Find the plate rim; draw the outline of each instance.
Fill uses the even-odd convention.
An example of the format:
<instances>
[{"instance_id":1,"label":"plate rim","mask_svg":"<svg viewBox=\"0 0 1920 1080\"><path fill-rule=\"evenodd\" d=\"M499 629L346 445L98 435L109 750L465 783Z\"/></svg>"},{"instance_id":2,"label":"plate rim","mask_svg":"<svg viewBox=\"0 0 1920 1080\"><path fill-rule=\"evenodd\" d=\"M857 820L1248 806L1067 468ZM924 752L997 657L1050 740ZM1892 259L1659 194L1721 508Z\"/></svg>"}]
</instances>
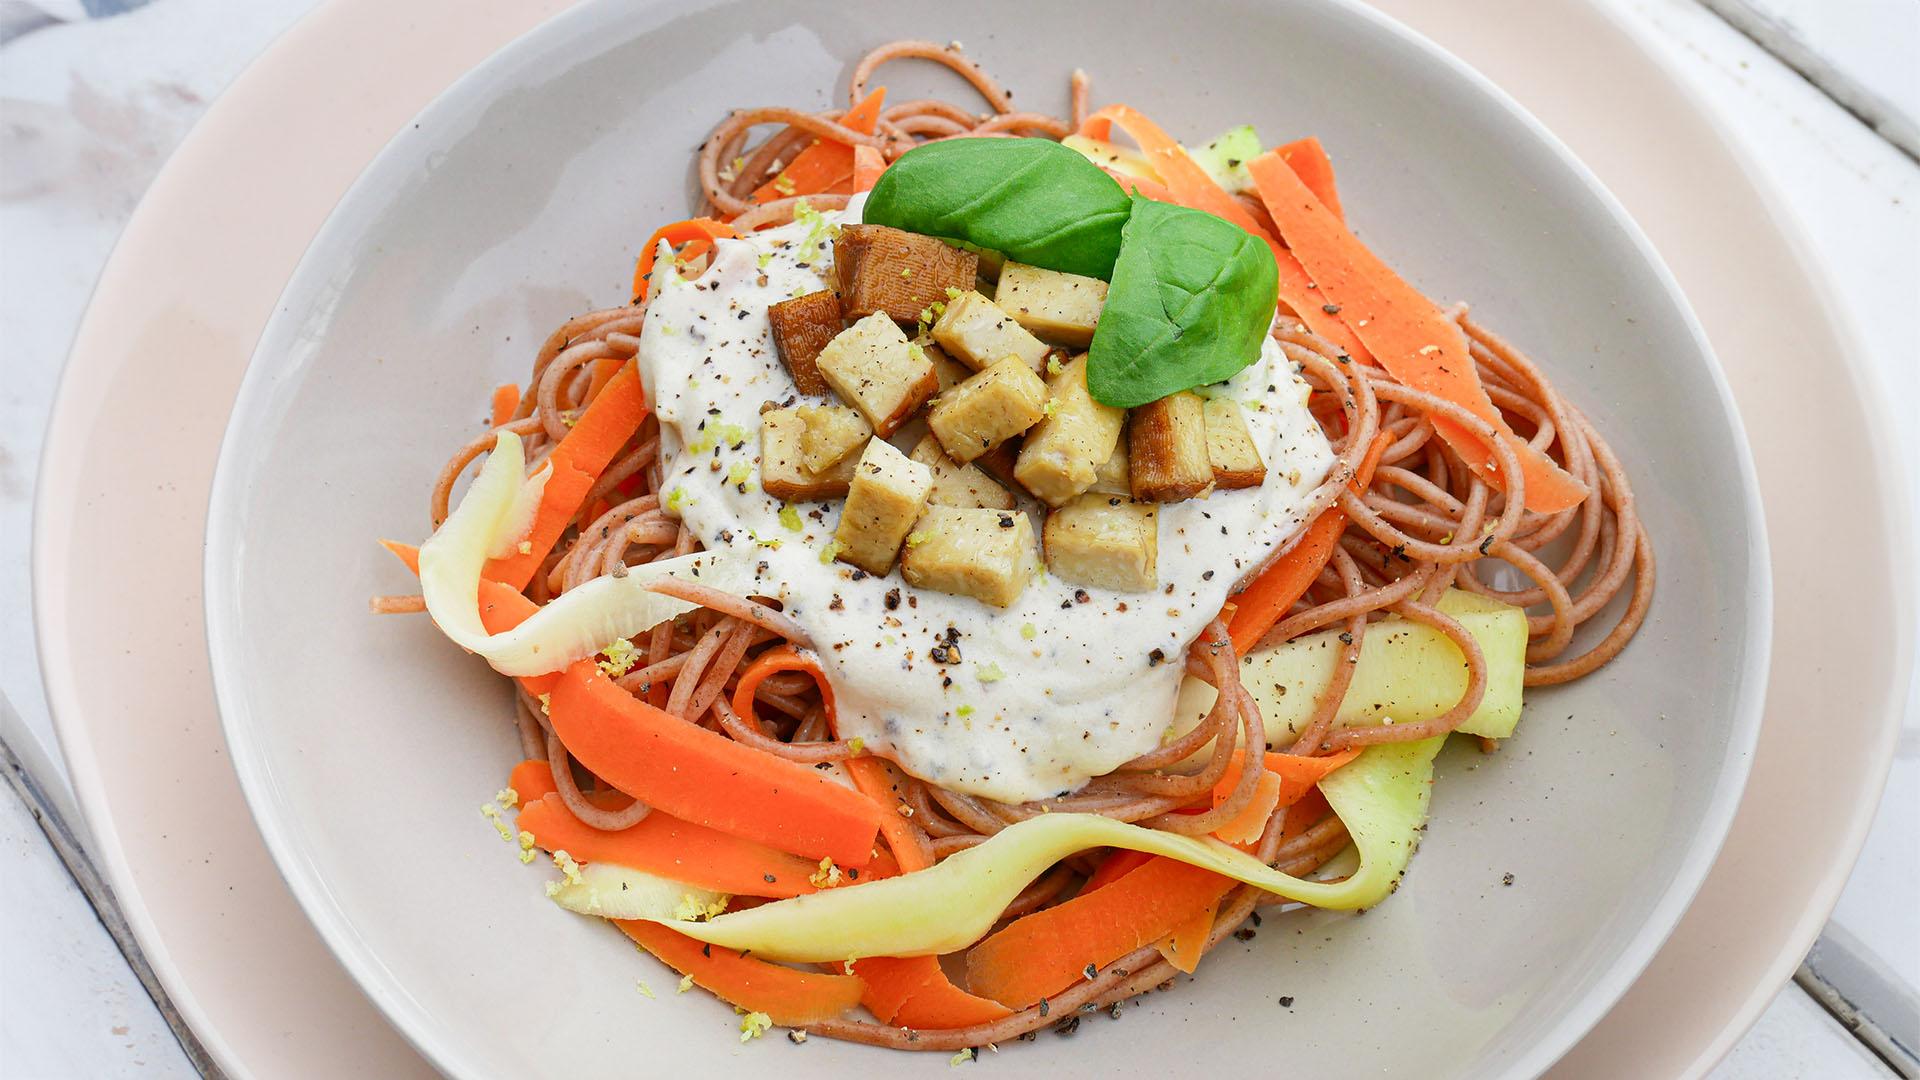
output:
<instances>
[{"instance_id":1,"label":"plate rim","mask_svg":"<svg viewBox=\"0 0 1920 1080\"><path fill-rule=\"evenodd\" d=\"M1677 927L1724 845L1746 785L1761 727L1771 660L1773 591L1770 552L1760 486L1749 440L1726 374L1685 292L1643 229L1599 177L1532 112L1464 60L1405 24L1355 0L1318 0L1326 9L1369 24L1373 32L1418 55L1420 65L1449 75L1541 146L1592 195L1678 313L1695 352L1703 359L1717 404L1729 427L1738 475L1740 514L1748 539L1744 586L1749 589L1730 731L1707 804L1660 895L1623 946L1596 965L1599 974L1537 1038L1512 1055L1499 1076L1536 1076L1565 1054L1620 1000ZM466 1078L490 1075L484 1063L439 1027L430 1008L413 997L355 932L353 916L333 901L333 894L295 839L296 823L276 795L271 758L253 734L242 673L229 661L242 635L228 558L242 542L241 520L249 485L249 414L288 372L284 364L260 362L289 309L289 298L329 275L316 248L397 149L395 137L368 161L303 252L254 348L221 439L205 525L203 581L206 636L220 721L247 804L285 883L339 962L407 1040L441 1071ZM516 56L533 55L550 42L573 38L629 16L629 9L604 0L589 0L558 14L507 43L448 85L412 118L412 127L424 127Z\"/></svg>"},{"instance_id":2,"label":"plate rim","mask_svg":"<svg viewBox=\"0 0 1920 1080\"><path fill-rule=\"evenodd\" d=\"M71 672L55 668L74 653L59 636L67 612L56 608L62 553L51 550L56 520L68 520L78 499L51 490L47 478L84 473L67 459L79 459L78 443L85 436L81 384L110 377L125 361L112 350L98 349L99 299L124 287L130 237L143 240L181 210L177 192L143 200L102 273L61 382L47 436L36 497L33 533L34 618L49 701L95 847L143 944L177 1003L230 1071L246 1072L198 1006L196 995L167 955L166 945L152 921L114 824L110 796L100 789L91 737ZM1738 141L1728 137L1718 114L1634 28L1589 0L1575 0L1595 21L1620 33L1638 53L1667 76L1662 92L1678 94L1719 136L1719 149L1735 164L1771 215L1768 225L1794 250L1794 272L1820 292L1825 319L1819 329L1826 338L1858 341L1850 314L1833 302L1832 287L1808 253L1804 224L1783 209L1777 190ZM213 144L207 119L229 116L260 91L260 70L304 49L323 47L317 27L366 16L373 5L353 0L333 0L298 21L236 81L175 151L161 175L185 173L235 149ZM1789 970L1829 910L1860 847L1878 800L1858 798L1826 866L1811 873L1816 901L1802 918L1807 934L1774 950L1780 973ZM1719 1024L1720 1040L1701 1050L1709 1063L1731 1044L1772 997L1779 980L1746 994L1745 1008ZM1874 703L1883 740L1870 754L1883 762L1897 730L1903 690L1889 684ZM1869 393L1857 393L1870 439L1883 445L1889 442L1887 409ZM1910 589L1890 591L1887 612L1908 642L1912 638ZM1872 372L1843 352L1848 369L1872 379ZM1884 763L1876 772L1875 792L1885 783ZM1898 675L1907 664L1897 664L1891 678L1904 686ZM1895 519L1911 520L1909 508Z\"/></svg>"}]
</instances>

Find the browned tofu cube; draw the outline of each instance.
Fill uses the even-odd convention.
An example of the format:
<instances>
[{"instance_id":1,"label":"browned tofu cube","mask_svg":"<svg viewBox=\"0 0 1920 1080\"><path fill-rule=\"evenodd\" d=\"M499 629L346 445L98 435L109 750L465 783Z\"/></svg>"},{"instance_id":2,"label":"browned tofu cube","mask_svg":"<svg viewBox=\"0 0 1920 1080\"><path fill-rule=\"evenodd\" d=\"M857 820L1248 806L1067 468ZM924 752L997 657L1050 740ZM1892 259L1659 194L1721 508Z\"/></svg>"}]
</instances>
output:
<instances>
[{"instance_id":1,"label":"browned tofu cube","mask_svg":"<svg viewBox=\"0 0 1920 1080\"><path fill-rule=\"evenodd\" d=\"M1000 608L1010 606L1025 588L1036 562L1034 534L1030 520L1023 511L931 506L915 525L901 561L902 577L916 587L969 597Z\"/></svg>"},{"instance_id":2,"label":"browned tofu cube","mask_svg":"<svg viewBox=\"0 0 1920 1080\"><path fill-rule=\"evenodd\" d=\"M918 443L908 457L932 469L933 485L929 498L929 504L978 508L1013 509L1015 501L1011 493L974 464L961 464L948 457L935 437L929 433Z\"/></svg>"},{"instance_id":3,"label":"browned tofu cube","mask_svg":"<svg viewBox=\"0 0 1920 1080\"><path fill-rule=\"evenodd\" d=\"M838 545L837 558L879 576L888 573L907 535L926 506L933 480L929 466L913 461L882 438L872 438L855 465L850 488L834 538Z\"/></svg>"},{"instance_id":4,"label":"browned tofu cube","mask_svg":"<svg viewBox=\"0 0 1920 1080\"><path fill-rule=\"evenodd\" d=\"M1008 356L939 396L929 411L928 426L951 458L964 464L1037 423L1043 417L1047 390L1038 376L1018 357Z\"/></svg>"},{"instance_id":5,"label":"browned tofu cube","mask_svg":"<svg viewBox=\"0 0 1920 1080\"><path fill-rule=\"evenodd\" d=\"M860 224L844 226L834 245L835 272L844 317L857 320L881 311L900 324L912 325L931 305L948 300L948 289L967 290L974 286L978 256L934 238L884 226Z\"/></svg>"},{"instance_id":6,"label":"browned tofu cube","mask_svg":"<svg viewBox=\"0 0 1920 1080\"><path fill-rule=\"evenodd\" d=\"M1086 387L1086 358L1083 354L1063 365L1048 381L1047 416L1025 437L1015 471L1016 478L1030 492L1051 506L1060 506L1085 491L1095 482L1100 466L1111 457L1118 442L1126 414L1124 410L1097 402Z\"/></svg>"},{"instance_id":7,"label":"browned tofu cube","mask_svg":"<svg viewBox=\"0 0 1920 1080\"><path fill-rule=\"evenodd\" d=\"M1116 440L1113 454L1097 469L1095 481L1087 490L1092 493L1131 497L1130 474L1127 439L1121 438Z\"/></svg>"},{"instance_id":8,"label":"browned tofu cube","mask_svg":"<svg viewBox=\"0 0 1920 1080\"><path fill-rule=\"evenodd\" d=\"M796 408L775 408L761 413L761 443L760 480L763 490L777 498L789 501L812 501L844 497L848 493L857 459L848 456L821 473L807 468L802 446L806 425Z\"/></svg>"},{"instance_id":9,"label":"browned tofu cube","mask_svg":"<svg viewBox=\"0 0 1920 1080\"><path fill-rule=\"evenodd\" d=\"M1174 502L1198 496L1213 486L1213 472L1207 449L1206 429L1201 398L1190 392L1180 392L1133 409L1129 421L1130 482L1135 499L1156 502Z\"/></svg>"},{"instance_id":10,"label":"browned tofu cube","mask_svg":"<svg viewBox=\"0 0 1920 1080\"><path fill-rule=\"evenodd\" d=\"M1024 329L1013 317L977 291L968 291L949 301L931 329L932 337L952 356L975 370L982 370L1009 356L1018 357L1037 373L1048 355L1049 347Z\"/></svg>"},{"instance_id":11,"label":"browned tofu cube","mask_svg":"<svg viewBox=\"0 0 1920 1080\"><path fill-rule=\"evenodd\" d=\"M1021 326L1040 339L1075 348L1085 348L1090 344L1106 297L1108 285L1098 279L1049 270L1009 261L1001 271L994 298L995 304L1014 317Z\"/></svg>"},{"instance_id":12,"label":"browned tofu cube","mask_svg":"<svg viewBox=\"0 0 1920 1080\"><path fill-rule=\"evenodd\" d=\"M1157 586L1157 514L1154 504L1136 502L1124 496L1088 493L1049 513L1043 531L1047 564L1051 572L1068 581L1112 590L1135 592L1151 590Z\"/></svg>"},{"instance_id":13,"label":"browned tofu cube","mask_svg":"<svg viewBox=\"0 0 1920 1080\"><path fill-rule=\"evenodd\" d=\"M1222 489L1257 487L1264 483L1266 469L1239 402L1224 398L1213 398L1204 402L1203 412L1208 454L1215 486Z\"/></svg>"},{"instance_id":14,"label":"browned tofu cube","mask_svg":"<svg viewBox=\"0 0 1920 1080\"><path fill-rule=\"evenodd\" d=\"M844 325L837 295L830 290L824 290L773 304L768 311L772 334L778 354L802 395L823 395L828 393L828 386L817 366L817 356L841 331Z\"/></svg>"},{"instance_id":15,"label":"browned tofu cube","mask_svg":"<svg viewBox=\"0 0 1920 1080\"><path fill-rule=\"evenodd\" d=\"M881 314L868 316L839 333L820 353L816 362L827 384L845 401L855 407L881 438L894 433L936 390L939 382L932 362L923 349L913 346L894 321Z\"/></svg>"},{"instance_id":16,"label":"browned tofu cube","mask_svg":"<svg viewBox=\"0 0 1920 1080\"><path fill-rule=\"evenodd\" d=\"M808 469L817 473L829 470L835 465L857 454L873 434L872 428L856 410L843 406L799 406L797 411L805 426L801 442L803 462Z\"/></svg>"}]
</instances>

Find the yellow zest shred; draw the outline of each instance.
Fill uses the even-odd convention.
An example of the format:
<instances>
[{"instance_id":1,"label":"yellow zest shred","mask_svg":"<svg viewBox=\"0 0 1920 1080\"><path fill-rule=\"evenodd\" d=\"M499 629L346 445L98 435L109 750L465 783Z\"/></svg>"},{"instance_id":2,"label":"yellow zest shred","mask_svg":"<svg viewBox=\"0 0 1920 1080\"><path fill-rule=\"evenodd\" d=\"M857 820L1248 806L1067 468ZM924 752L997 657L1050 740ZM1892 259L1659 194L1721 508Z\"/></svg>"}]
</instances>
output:
<instances>
[{"instance_id":1,"label":"yellow zest shred","mask_svg":"<svg viewBox=\"0 0 1920 1080\"><path fill-rule=\"evenodd\" d=\"M782 505L778 518L783 527L794 532L801 532L805 526L798 510L790 504Z\"/></svg>"},{"instance_id":2,"label":"yellow zest shred","mask_svg":"<svg viewBox=\"0 0 1920 1080\"><path fill-rule=\"evenodd\" d=\"M772 1027L772 1021L769 1015L763 1012L754 1011L745 1014L740 1023L741 1036L740 1041L744 1043L761 1036Z\"/></svg>"},{"instance_id":3,"label":"yellow zest shred","mask_svg":"<svg viewBox=\"0 0 1920 1080\"><path fill-rule=\"evenodd\" d=\"M602 650L606 658L598 662L599 669L610 678L618 678L628 673L640 659L641 653L628 638L619 638Z\"/></svg>"}]
</instances>

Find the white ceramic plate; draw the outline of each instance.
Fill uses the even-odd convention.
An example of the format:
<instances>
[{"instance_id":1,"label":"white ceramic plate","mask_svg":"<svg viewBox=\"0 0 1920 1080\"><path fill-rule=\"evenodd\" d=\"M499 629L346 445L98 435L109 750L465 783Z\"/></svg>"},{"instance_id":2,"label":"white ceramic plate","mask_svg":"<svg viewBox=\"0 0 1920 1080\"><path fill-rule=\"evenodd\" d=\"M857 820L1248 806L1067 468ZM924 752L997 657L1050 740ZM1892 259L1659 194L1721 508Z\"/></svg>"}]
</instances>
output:
<instances>
[{"instance_id":1,"label":"white ceramic plate","mask_svg":"<svg viewBox=\"0 0 1920 1080\"><path fill-rule=\"evenodd\" d=\"M739 1054L731 1009L704 996L638 999L634 979L671 980L605 924L564 916L476 811L517 757L504 684L445 644L426 620L369 618L362 597L410 584L371 539L422 536L426 493L448 449L471 437L488 387L521 371L546 330L574 313L621 301L637 239L684 211L688 156L722 108L755 102L822 104L865 47L951 24L940 6L888 1L810 14L775 4L583 5L476 67L400 133L335 209L284 294L237 401L209 511L207 605L215 684L244 791L294 894L363 988L437 1065L460 1077L606 1070L648 1056L662 1066L708 1071ZM1643 638L1599 677L1533 694L1530 720L1497 760L1456 752L1443 762L1431 825L1407 887L1363 918L1319 913L1274 921L1256 945L1227 948L1194 982L1073 1040L1046 1037L995 1062L1022 1075L1162 1072L1182 1061L1226 1071L1262 1045L1259 1029L1287 1024L1290 1062L1307 1071L1530 1077L1558 1057L1624 992L1691 900L1731 820L1760 721L1771 594L1758 494L1730 396L1683 301L1646 241L1573 158L1499 92L1425 42L1364 10L1324 1L1264 10L1237 23L1224 6L1110 8L1115 32L1089 34L1081 9L976 3L967 24L1021 28L973 43L972 54L1041 108L1062 105L1066 57L1099 73L1148 31L1165 61L1125 80L1125 97L1191 139L1248 119L1271 134L1316 132L1342 163L1343 198L1360 229L1432 292L1462 298L1535 354L1623 451L1667 572ZM756 1044L757 1063L811 1076L881 1065L886 1052L828 1043L805 1052ZM551 1023L502 1024L488 1012L505 972ZM921 96L928 75L904 69L886 76L901 97ZM1236 77L1217 86L1180 74L1200 59Z\"/></svg>"},{"instance_id":2,"label":"white ceramic plate","mask_svg":"<svg viewBox=\"0 0 1920 1080\"><path fill-rule=\"evenodd\" d=\"M370 0L342 0L294 31L224 97L159 180L109 266L72 358L47 451L36 540L36 607L50 696L101 859L175 999L230 1073L393 1075L409 1068L406 1051L357 997L290 904L246 821L211 715L198 620L200 517L215 442L245 358L304 240L372 150L456 73L558 6L523 3L389 6ZM1782 577L1777 635L1782 647L1753 784L1724 857L1675 937L1621 1005L1556 1071L1556 1076L1677 1075L1698 1072L1729 1046L1795 964L1842 883L1873 806L1908 655L1905 578L1890 558L1880 415L1863 403L1843 340L1759 194L1697 105L1618 28L1583 5L1389 4L1522 98L1607 178L1671 260L1720 350L1754 432L1781 564L1808 565L1836 543L1819 518L1789 510L1813 486L1857 510L1846 542L1860 572L1893 580L1849 613L1830 611L1807 574ZM1836 359L1820 380L1770 394L1812 354ZM124 532L95 527L104 520L140 522L142 559L122 561ZM1812 443L1860 467L1836 474L1796 448ZM1821 761L1823 798L1805 799L1806 761ZM117 656L114 679L95 675L102 656ZM1648 146L1659 147L1663 169L1642 167Z\"/></svg>"}]
</instances>

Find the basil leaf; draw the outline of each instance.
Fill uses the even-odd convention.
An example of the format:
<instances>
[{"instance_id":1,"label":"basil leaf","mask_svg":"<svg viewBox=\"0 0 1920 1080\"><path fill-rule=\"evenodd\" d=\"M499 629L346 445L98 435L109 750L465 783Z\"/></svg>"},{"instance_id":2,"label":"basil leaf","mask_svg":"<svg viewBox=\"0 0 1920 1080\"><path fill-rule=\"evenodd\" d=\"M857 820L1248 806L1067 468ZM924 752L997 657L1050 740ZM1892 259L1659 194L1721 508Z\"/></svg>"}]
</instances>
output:
<instances>
[{"instance_id":1,"label":"basil leaf","mask_svg":"<svg viewBox=\"0 0 1920 1080\"><path fill-rule=\"evenodd\" d=\"M1115 407L1135 407L1183 390L1228 379L1257 359L1276 309L1278 271L1267 244L1235 225L1205 212L1135 197L1106 301L1091 344L1087 381L1093 398Z\"/></svg>"},{"instance_id":2,"label":"basil leaf","mask_svg":"<svg viewBox=\"0 0 1920 1080\"><path fill-rule=\"evenodd\" d=\"M863 221L967 243L1042 268L1106 279L1113 270L1129 208L1128 196L1114 180L1080 154L1056 142L1035 138L966 138L929 143L905 153L885 171L868 196Z\"/></svg>"}]
</instances>

